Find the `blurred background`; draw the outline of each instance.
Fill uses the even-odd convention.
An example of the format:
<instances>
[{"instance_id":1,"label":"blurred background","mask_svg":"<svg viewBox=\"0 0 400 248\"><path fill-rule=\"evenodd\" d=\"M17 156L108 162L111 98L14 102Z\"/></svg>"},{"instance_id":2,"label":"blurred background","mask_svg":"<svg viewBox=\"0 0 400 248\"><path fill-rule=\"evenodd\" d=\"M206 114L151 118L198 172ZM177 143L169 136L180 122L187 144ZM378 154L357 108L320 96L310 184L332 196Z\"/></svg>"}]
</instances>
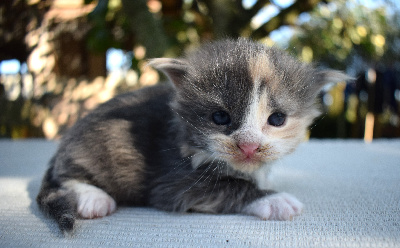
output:
<instances>
[{"instance_id":1,"label":"blurred background","mask_svg":"<svg viewBox=\"0 0 400 248\"><path fill-rule=\"evenodd\" d=\"M163 77L145 64L148 59L156 57L176 57L199 46L203 42L223 38L249 37L267 45L280 47L305 62L341 70L354 77L354 81L340 83L326 88L320 97L324 113L311 127L311 137L324 138L363 138L368 142L375 138L400 137L400 8L396 0L334 0L330 1L308 0L106 0L1 0L0 5L0 137L11 138L45 137L49 139L59 138L79 118L98 105L117 94L157 83Z\"/></svg>"}]
</instances>

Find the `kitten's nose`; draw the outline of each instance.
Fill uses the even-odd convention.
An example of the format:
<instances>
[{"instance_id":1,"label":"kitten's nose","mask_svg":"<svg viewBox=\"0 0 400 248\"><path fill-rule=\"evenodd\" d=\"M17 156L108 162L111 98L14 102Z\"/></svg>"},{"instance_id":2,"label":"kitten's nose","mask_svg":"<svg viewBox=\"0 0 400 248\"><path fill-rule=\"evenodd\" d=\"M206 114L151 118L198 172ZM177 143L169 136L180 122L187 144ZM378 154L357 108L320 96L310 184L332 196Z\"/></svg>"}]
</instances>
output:
<instances>
[{"instance_id":1,"label":"kitten's nose","mask_svg":"<svg viewBox=\"0 0 400 248\"><path fill-rule=\"evenodd\" d=\"M256 152L259 147L259 145L254 143L244 143L242 144L238 144L238 146L244 155L246 155L247 158L251 158Z\"/></svg>"}]
</instances>

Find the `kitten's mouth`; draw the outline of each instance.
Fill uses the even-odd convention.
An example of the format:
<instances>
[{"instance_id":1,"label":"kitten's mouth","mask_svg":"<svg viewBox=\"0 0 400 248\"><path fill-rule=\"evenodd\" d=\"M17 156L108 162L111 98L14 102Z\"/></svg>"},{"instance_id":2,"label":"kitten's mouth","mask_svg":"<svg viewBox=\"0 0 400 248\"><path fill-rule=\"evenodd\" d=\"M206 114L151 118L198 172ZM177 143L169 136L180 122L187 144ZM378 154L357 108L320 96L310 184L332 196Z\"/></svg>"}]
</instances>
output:
<instances>
[{"instance_id":1,"label":"kitten's mouth","mask_svg":"<svg viewBox=\"0 0 400 248\"><path fill-rule=\"evenodd\" d=\"M235 158L236 162L235 160L236 163L241 163L247 165L260 164L263 162L259 159L254 157L247 157L243 156L240 158Z\"/></svg>"}]
</instances>

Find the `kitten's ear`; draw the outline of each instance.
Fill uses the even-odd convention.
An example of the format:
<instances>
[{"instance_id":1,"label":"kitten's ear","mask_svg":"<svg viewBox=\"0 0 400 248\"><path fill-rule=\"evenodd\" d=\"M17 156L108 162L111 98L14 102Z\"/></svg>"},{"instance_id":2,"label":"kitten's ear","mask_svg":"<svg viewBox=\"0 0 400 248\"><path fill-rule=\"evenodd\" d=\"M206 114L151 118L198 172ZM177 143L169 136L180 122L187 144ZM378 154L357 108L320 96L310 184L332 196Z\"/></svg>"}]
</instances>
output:
<instances>
[{"instance_id":1,"label":"kitten's ear","mask_svg":"<svg viewBox=\"0 0 400 248\"><path fill-rule=\"evenodd\" d=\"M184 77L187 73L189 68L189 65L186 60L181 59L161 58L157 58L149 61L149 65L156 69L161 71L177 86L178 86L183 83L182 82Z\"/></svg>"},{"instance_id":2,"label":"kitten's ear","mask_svg":"<svg viewBox=\"0 0 400 248\"><path fill-rule=\"evenodd\" d=\"M317 82L318 86L320 89L325 85L331 83L336 83L354 79L354 78L351 77L340 71L334 70L324 70L317 72L318 78Z\"/></svg>"}]
</instances>

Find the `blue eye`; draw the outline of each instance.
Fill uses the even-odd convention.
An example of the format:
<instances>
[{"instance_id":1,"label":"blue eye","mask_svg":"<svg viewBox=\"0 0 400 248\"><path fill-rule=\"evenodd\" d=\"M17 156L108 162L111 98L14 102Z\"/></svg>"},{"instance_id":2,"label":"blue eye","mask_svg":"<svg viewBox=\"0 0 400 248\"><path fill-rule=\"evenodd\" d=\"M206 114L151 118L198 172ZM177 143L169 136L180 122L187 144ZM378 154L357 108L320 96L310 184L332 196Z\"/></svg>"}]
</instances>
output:
<instances>
[{"instance_id":1,"label":"blue eye","mask_svg":"<svg viewBox=\"0 0 400 248\"><path fill-rule=\"evenodd\" d=\"M232 122L231 121L230 117L228 113L224 111L216 111L218 112L214 112L212 115L213 122L218 125L228 125Z\"/></svg>"},{"instance_id":2,"label":"blue eye","mask_svg":"<svg viewBox=\"0 0 400 248\"><path fill-rule=\"evenodd\" d=\"M286 119L286 115L280 112L276 112L272 114L271 114L268 119L268 124L273 126L278 127L283 125Z\"/></svg>"}]
</instances>

